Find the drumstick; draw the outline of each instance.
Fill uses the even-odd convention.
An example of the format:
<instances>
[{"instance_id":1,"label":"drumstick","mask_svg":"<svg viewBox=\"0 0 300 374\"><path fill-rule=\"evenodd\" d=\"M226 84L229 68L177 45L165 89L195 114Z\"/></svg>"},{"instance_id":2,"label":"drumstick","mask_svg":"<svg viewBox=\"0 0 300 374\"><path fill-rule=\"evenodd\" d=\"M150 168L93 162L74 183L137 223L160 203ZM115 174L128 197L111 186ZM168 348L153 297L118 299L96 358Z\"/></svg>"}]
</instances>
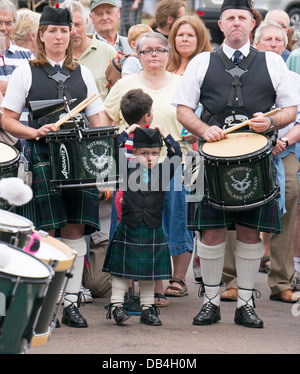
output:
<instances>
[{"instance_id":1,"label":"drumstick","mask_svg":"<svg viewBox=\"0 0 300 374\"><path fill-rule=\"evenodd\" d=\"M226 134L229 133L233 131L242 127L243 127L248 124L251 119L246 121L231 127L223 131L225 135ZM276 109L266 113L265 113L260 116L266 117L276 113L280 111L282 109L280 108L276 108Z\"/></svg>"},{"instance_id":2,"label":"drumstick","mask_svg":"<svg viewBox=\"0 0 300 374\"><path fill-rule=\"evenodd\" d=\"M104 93L101 93L96 96L95 95L95 94L92 95L88 98L83 101L79 104L63 117L55 123L55 124L57 128L60 126L69 119L81 111L86 107L92 103L94 101L102 96L103 96Z\"/></svg>"},{"instance_id":3,"label":"drumstick","mask_svg":"<svg viewBox=\"0 0 300 374\"><path fill-rule=\"evenodd\" d=\"M94 101L104 95L103 91L102 93L101 93L97 95L95 93L90 96L77 105L77 106L70 111L70 113L65 114L62 118L58 120L55 124L57 128L59 127L73 116L77 114ZM39 137L35 139L38 140L41 138Z\"/></svg>"},{"instance_id":4,"label":"drumstick","mask_svg":"<svg viewBox=\"0 0 300 374\"><path fill-rule=\"evenodd\" d=\"M60 126L73 116L75 115L85 108L85 107L89 105L91 99L92 100L94 98L95 94L92 95L84 100L80 103L68 113L67 113L55 123L56 127L58 127Z\"/></svg>"}]
</instances>

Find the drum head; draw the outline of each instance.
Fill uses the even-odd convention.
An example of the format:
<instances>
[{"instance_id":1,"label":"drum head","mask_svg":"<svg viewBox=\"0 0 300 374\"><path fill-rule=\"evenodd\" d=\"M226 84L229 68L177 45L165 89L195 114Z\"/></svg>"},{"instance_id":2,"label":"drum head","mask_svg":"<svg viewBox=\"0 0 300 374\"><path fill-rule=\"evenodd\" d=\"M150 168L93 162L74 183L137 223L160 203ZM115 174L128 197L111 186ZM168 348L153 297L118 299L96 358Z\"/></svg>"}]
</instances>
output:
<instances>
[{"instance_id":1,"label":"drum head","mask_svg":"<svg viewBox=\"0 0 300 374\"><path fill-rule=\"evenodd\" d=\"M51 272L48 266L44 263L33 256L21 250L8 245L6 243L0 242L0 273L3 273L12 277L19 276L17 277L32 279L40 279L49 278Z\"/></svg>"},{"instance_id":2,"label":"drum head","mask_svg":"<svg viewBox=\"0 0 300 374\"><path fill-rule=\"evenodd\" d=\"M264 147L268 144L268 139L264 136L259 134L247 132L241 132L237 133L227 134L227 138L214 142L207 142L202 145L202 151L206 154L211 156L220 157L232 157L241 156L249 154L256 152Z\"/></svg>"},{"instance_id":3,"label":"drum head","mask_svg":"<svg viewBox=\"0 0 300 374\"><path fill-rule=\"evenodd\" d=\"M29 220L21 216L11 212L3 210L0 210L0 231L9 232L16 232L31 231L34 227L33 223Z\"/></svg>"},{"instance_id":4,"label":"drum head","mask_svg":"<svg viewBox=\"0 0 300 374\"><path fill-rule=\"evenodd\" d=\"M50 263L51 260L55 260L59 262L55 268L55 271L61 271L68 270L72 265L75 258L75 254L73 252L70 247L58 240L50 236L44 236L40 235L41 242L40 243L40 249L36 252L35 256L46 263Z\"/></svg>"},{"instance_id":5,"label":"drum head","mask_svg":"<svg viewBox=\"0 0 300 374\"><path fill-rule=\"evenodd\" d=\"M14 147L9 145L2 142L0 142L0 164L3 163L5 163L13 160L18 156L18 152Z\"/></svg>"}]
</instances>

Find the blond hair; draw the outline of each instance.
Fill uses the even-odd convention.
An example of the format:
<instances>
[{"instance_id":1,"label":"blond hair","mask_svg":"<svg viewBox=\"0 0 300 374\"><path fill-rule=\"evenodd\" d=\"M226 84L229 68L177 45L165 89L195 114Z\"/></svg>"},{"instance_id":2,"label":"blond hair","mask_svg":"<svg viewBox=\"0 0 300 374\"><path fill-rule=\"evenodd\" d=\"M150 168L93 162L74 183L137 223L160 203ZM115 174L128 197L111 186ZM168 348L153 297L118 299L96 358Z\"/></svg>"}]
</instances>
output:
<instances>
[{"instance_id":1,"label":"blond hair","mask_svg":"<svg viewBox=\"0 0 300 374\"><path fill-rule=\"evenodd\" d=\"M17 11L17 21L12 37L14 43L18 45L30 39L30 33L32 33L35 37L38 31L40 16L41 15L28 9L24 8Z\"/></svg>"},{"instance_id":2,"label":"blond hair","mask_svg":"<svg viewBox=\"0 0 300 374\"><path fill-rule=\"evenodd\" d=\"M137 24L132 26L131 26L128 31L128 41L129 45L132 41L134 41L142 34L146 33L153 32L152 28L149 25L145 24Z\"/></svg>"}]
</instances>

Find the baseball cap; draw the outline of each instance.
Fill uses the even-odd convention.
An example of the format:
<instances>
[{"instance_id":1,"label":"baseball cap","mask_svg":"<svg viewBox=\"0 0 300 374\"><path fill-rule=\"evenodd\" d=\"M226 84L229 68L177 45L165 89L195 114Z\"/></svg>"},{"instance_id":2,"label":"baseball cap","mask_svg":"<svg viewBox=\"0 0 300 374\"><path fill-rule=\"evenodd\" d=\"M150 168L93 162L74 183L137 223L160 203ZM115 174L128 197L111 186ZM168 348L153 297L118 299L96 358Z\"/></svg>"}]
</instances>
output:
<instances>
[{"instance_id":1,"label":"baseball cap","mask_svg":"<svg viewBox=\"0 0 300 374\"><path fill-rule=\"evenodd\" d=\"M96 7L100 5L105 4L111 5L117 7L118 7L118 4L116 0L91 0L90 5L90 11L91 11Z\"/></svg>"}]
</instances>

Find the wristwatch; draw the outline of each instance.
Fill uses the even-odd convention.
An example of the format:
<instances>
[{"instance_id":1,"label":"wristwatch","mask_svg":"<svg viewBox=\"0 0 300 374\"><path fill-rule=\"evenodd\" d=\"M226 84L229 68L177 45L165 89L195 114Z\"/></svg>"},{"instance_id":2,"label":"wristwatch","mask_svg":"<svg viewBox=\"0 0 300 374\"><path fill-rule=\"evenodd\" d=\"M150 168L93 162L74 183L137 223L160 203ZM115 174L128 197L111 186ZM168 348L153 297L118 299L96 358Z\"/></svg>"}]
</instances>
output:
<instances>
[{"instance_id":1,"label":"wristwatch","mask_svg":"<svg viewBox=\"0 0 300 374\"><path fill-rule=\"evenodd\" d=\"M271 123L270 122L270 126L268 130L269 131L273 130L275 128L275 124L273 118L270 116L267 117L269 118Z\"/></svg>"},{"instance_id":2,"label":"wristwatch","mask_svg":"<svg viewBox=\"0 0 300 374\"><path fill-rule=\"evenodd\" d=\"M280 140L284 142L285 142L286 146L286 149L289 145L289 143L287 138L286 137L282 137Z\"/></svg>"}]
</instances>

